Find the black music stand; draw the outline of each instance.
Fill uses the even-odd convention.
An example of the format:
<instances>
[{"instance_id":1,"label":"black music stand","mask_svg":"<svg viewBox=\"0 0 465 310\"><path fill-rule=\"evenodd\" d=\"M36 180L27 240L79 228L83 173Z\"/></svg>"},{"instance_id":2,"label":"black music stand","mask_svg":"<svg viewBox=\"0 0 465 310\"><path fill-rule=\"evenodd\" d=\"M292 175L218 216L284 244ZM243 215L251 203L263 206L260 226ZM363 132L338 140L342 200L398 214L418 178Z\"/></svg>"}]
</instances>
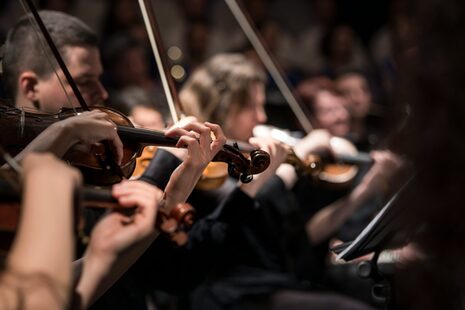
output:
<instances>
[{"instance_id":1,"label":"black music stand","mask_svg":"<svg viewBox=\"0 0 465 310\"><path fill-rule=\"evenodd\" d=\"M399 236L398 232L403 224L401 220L402 216L405 212L404 204L400 203L409 191L409 187L412 183L413 177L409 179L385 205L372 221L362 231L355 240L338 245L330 249L337 255L337 260L350 261L370 253L374 253L372 260L360 262L357 269L358 275L363 278L372 278L375 282L372 288L372 296L376 302L384 304L386 309L390 309L392 305L393 299L391 288L391 277L394 272L394 265L391 263L379 263L378 260L381 252L386 249L400 247L408 242L407 236Z\"/></svg>"}]
</instances>

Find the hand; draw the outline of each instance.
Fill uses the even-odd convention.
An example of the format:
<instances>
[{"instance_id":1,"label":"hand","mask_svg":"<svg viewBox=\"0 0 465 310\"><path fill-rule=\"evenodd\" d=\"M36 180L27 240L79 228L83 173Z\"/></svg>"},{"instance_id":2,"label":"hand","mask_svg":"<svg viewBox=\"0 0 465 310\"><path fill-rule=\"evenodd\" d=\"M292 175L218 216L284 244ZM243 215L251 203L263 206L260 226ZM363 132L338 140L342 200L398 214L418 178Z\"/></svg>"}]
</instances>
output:
<instances>
[{"instance_id":1,"label":"hand","mask_svg":"<svg viewBox=\"0 0 465 310\"><path fill-rule=\"evenodd\" d=\"M270 156L270 165L265 172L272 171L274 172L286 159L289 152L289 146L282 143L271 138L255 138L253 137L249 139L249 143L257 147L262 150L266 151Z\"/></svg>"},{"instance_id":2,"label":"hand","mask_svg":"<svg viewBox=\"0 0 465 310\"><path fill-rule=\"evenodd\" d=\"M369 154L374 160L374 164L364 177L362 180L360 185L365 189L365 192L371 193L375 192L385 194L389 189L389 183L395 174L403 168L405 164L403 160L397 155L390 151L373 151Z\"/></svg>"},{"instance_id":3,"label":"hand","mask_svg":"<svg viewBox=\"0 0 465 310\"><path fill-rule=\"evenodd\" d=\"M163 195L162 191L156 187L142 181L124 181L113 186L112 193L114 197L118 199L119 206L128 207L136 206L135 212L131 217L118 212L111 212L99 221L92 232L89 247L89 251L95 255L103 258L107 260L111 263L116 259L118 255L127 250L133 245L155 233L155 225L158 203L161 199Z\"/></svg>"},{"instance_id":4,"label":"hand","mask_svg":"<svg viewBox=\"0 0 465 310\"><path fill-rule=\"evenodd\" d=\"M313 130L297 143L298 144L294 147L294 151L297 156L303 160L306 160L308 156L312 153L321 152L328 152L332 153L332 150L330 142L331 138L331 134L326 130L318 129Z\"/></svg>"},{"instance_id":5,"label":"hand","mask_svg":"<svg viewBox=\"0 0 465 310\"><path fill-rule=\"evenodd\" d=\"M219 125L206 122L202 124L198 122L190 122L181 127L174 127L165 132L165 135L169 137L180 137L176 147L187 147L187 153L185 156L184 161L187 165L191 165L195 167L201 167L203 170L208 164L221 149L226 142L226 138L220 126Z\"/></svg>"},{"instance_id":6,"label":"hand","mask_svg":"<svg viewBox=\"0 0 465 310\"><path fill-rule=\"evenodd\" d=\"M187 154L185 154L183 163L174 171L165 189L166 205L168 209L180 203L185 202L197 183L203 171L214 157L222 148L227 141L220 126L207 122L203 124L195 122L192 122L180 128L173 128L166 132L167 136L181 136L178 143L177 147L187 146Z\"/></svg>"},{"instance_id":7,"label":"hand","mask_svg":"<svg viewBox=\"0 0 465 310\"><path fill-rule=\"evenodd\" d=\"M254 179L249 183L240 185L242 190L248 194L249 196L254 197L259 190L276 172L276 171L285 160L289 152L289 147L273 139L255 138L250 138L248 142L269 153L270 157L270 164L268 168L263 172L254 176Z\"/></svg>"},{"instance_id":8,"label":"hand","mask_svg":"<svg viewBox=\"0 0 465 310\"><path fill-rule=\"evenodd\" d=\"M68 132L71 137L71 146L77 143L83 145L88 148L97 143L105 140L109 140L113 147L113 151L117 162L120 166L123 156L123 144L118 135L117 131L117 127L110 119L106 113L98 110L91 111L87 111L75 116L68 118L57 123L57 125L68 129Z\"/></svg>"},{"instance_id":9,"label":"hand","mask_svg":"<svg viewBox=\"0 0 465 310\"><path fill-rule=\"evenodd\" d=\"M187 125L193 122L197 122L197 118L193 116L188 116L181 119L176 123L169 127L166 132L168 136L177 137L175 128L183 128ZM171 153L180 159L183 160L186 158L187 154L187 150L182 148L162 147L162 148ZM180 132L177 136L182 135Z\"/></svg>"},{"instance_id":10,"label":"hand","mask_svg":"<svg viewBox=\"0 0 465 310\"><path fill-rule=\"evenodd\" d=\"M199 120L194 116L187 116L183 117L177 122L170 127L170 129L173 128L182 128L190 123L195 122L199 122Z\"/></svg>"}]
</instances>

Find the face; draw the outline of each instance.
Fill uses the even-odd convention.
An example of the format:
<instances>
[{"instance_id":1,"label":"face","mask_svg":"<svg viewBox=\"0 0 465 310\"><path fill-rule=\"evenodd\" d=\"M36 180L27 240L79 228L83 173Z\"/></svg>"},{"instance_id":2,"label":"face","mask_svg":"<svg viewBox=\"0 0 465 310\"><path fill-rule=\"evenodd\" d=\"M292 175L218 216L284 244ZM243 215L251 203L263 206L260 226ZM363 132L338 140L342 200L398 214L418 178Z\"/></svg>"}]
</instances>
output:
<instances>
[{"instance_id":1,"label":"face","mask_svg":"<svg viewBox=\"0 0 465 310\"><path fill-rule=\"evenodd\" d=\"M265 92L263 83L256 83L250 84L250 93L249 102L244 106L239 108L238 105L233 103L230 108L229 115L226 121L225 133L228 138L235 139L239 141L247 141L253 134L253 128L257 125L266 122L267 117L264 109L265 99Z\"/></svg>"},{"instance_id":2,"label":"face","mask_svg":"<svg viewBox=\"0 0 465 310\"><path fill-rule=\"evenodd\" d=\"M131 116L135 124L143 128L155 130L160 130L164 128L164 123L161 114L153 109L141 106L137 106L131 111Z\"/></svg>"},{"instance_id":3,"label":"face","mask_svg":"<svg viewBox=\"0 0 465 310\"><path fill-rule=\"evenodd\" d=\"M351 75L345 76L338 80L337 86L347 100L345 102L346 106L353 118L364 118L368 114L371 104L372 98L366 81L364 77L355 74Z\"/></svg>"},{"instance_id":4,"label":"face","mask_svg":"<svg viewBox=\"0 0 465 310\"><path fill-rule=\"evenodd\" d=\"M108 98L108 94L99 79L103 72L98 49L93 47L67 47L65 57L68 70L76 83L84 99L89 106L100 105ZM59 75L65 86L66 93L70 95L69 101L57 77L54 73L44 79L39 78L35 86L36 96L36 101L38 102L40 111L50 113L56 113L63 107L78 107L80 106L64 76L60 70Z\"/></svg>"},{"instance_id":5,"label":"face","mask_svg":"<svg viewBox=\"0 0 465 310\"><path fill-rule=\"evenodd\" d=\"M349 133L350 127L350 118L348 113L344 105L344 97L337 96L330 92L325 90L318 92L315 98L314 108L315 112L315 116L317 121L321 128L326 129L333 135L338 136L345 136Z\"/></svg>"}]
</instances>

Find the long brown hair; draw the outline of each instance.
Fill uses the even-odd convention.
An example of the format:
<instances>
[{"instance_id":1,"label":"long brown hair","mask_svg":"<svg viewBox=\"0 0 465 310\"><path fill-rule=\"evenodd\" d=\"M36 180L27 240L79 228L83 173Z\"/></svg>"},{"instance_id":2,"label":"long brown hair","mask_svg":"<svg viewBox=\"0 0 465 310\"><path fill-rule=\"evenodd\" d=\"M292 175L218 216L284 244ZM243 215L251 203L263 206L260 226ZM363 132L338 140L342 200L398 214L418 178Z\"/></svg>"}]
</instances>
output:
<instances>
[{"instance_id":1,"label":"long brown hair","mask_svg":"<svg viewBox=\"0 0 465 310\"><path fill-rule=\"evenodd\" d=\"M239 110L246 105L250 97L250 85L254 83L265 83L266 79L264 72L251 61L241 54L218 54L196 69L186 82L180 93L180 99L185 113L195 116L201 121L208 121L220 124L224 124L227 116L230 111L233 104L238 105Z\"/></svg>"}]
</instances>

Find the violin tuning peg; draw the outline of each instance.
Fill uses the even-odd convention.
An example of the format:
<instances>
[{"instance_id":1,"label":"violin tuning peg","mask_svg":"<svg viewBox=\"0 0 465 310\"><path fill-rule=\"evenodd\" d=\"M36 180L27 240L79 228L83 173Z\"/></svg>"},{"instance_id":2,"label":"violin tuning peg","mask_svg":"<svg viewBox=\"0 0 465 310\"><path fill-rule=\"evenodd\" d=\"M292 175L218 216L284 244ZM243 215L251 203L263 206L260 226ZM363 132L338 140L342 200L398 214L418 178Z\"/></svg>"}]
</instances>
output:
<instances>
[{"instance_id":1,"label":"violin tuning peg","mask_svg":"<svg viewBox=\"0 0 465 310\"><path fill-rule=\"evenodd\" d=\"M241 173L240 179L242 183L250 183L252 181L253 177L253 175L251 175L243 173L242 175Z\"/></svg>"}]
</instances>

